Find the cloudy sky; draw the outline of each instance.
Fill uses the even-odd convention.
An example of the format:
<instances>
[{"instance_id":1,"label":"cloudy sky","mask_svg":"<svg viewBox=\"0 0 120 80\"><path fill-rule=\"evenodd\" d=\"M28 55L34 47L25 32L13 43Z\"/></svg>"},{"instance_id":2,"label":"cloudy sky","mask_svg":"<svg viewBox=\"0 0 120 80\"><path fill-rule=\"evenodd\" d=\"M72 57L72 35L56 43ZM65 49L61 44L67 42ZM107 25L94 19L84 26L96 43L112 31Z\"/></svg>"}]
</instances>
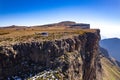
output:
<instances>
[{"instance_id":1,"label":"cloudy sky","mask_svg":"<svg viewBox=\"0 0 120 80\"><path fill-rule=\"evenodd\" d=\"M91 28L97 28L101 29L101 32L102 38L119 37L120 39L120 0L0 0L0 26L19 25L24 25L29 26L34 25L38 25L52 23L64 21L74 21L80 23L87 23L91 24Z\"/></svg>"}]
</instances>

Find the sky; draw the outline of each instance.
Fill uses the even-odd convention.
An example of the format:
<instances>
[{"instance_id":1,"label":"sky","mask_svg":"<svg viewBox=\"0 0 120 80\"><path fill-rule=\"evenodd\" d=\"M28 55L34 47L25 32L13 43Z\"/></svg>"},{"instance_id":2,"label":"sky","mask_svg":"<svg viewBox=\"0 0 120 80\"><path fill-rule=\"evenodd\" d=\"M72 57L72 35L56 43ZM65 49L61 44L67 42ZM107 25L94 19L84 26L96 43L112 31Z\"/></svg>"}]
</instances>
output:
<instances>
[{"instance_id":1,"label":"sky","mask_svg":"<svg viewBox=\"0 0 120 80\"><path fill-rule=\"evenodd\" d=\"M98 28L102 31L101 32L102 39L105 38L117 37L120 38L120 0L0 0L0 25L1 27L13 25L24 25L26 26L39 25L53 23L64 21L74 21L78 23L87 23L91 24L91 28Z\"/></svg>"}]
</instances>

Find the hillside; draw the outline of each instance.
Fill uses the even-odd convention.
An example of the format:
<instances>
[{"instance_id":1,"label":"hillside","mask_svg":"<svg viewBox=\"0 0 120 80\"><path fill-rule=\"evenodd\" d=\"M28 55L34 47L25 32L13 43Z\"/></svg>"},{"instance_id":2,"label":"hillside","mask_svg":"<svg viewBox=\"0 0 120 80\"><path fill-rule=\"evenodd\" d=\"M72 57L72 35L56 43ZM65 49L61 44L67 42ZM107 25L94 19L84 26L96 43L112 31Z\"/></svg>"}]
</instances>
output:
<instances>
[{"instance_id":1,"label":"hillside","mask_svg":"<svg viewBox=\"0 0 120 80\"><path fill-rule=\"evenodd\" d=\"M101 59L101 63L103 71L102 70L103 80L119 80L120 78L120 64L119 66L120 62L119 64L118 61L110 57L108 51L106 49L102 48L100 48L100 54L101 58L99 59Z\"/></svg>"},{"instance_id":2,"label":"hillside","mask_svg":"<svg viewBox=\"0 0 120 80\"><path fill-rule=\"evenodd\" d=\"M115 66L115 64L113 64L110 60L105 57L102 57L101 59L101 63L103 71L102 70L103 75L102 73L103 77L103 80L120 80L120 67Z\"/></svg>"}]
</instances>

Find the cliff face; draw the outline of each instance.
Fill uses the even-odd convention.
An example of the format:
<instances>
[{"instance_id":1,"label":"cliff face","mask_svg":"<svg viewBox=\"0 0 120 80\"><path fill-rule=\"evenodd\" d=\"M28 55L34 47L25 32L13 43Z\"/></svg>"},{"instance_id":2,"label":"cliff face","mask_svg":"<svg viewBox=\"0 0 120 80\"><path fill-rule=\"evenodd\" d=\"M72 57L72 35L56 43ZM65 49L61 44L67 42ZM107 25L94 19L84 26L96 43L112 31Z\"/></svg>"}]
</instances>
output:
<instances>
[{"instance_id":1,"label":"cliff face","mask_svg":"<svg viewBox=\"0 0 120 80\"><path fill-rule=\"evenodd\" d=\"M88 32L81 35L76 36L72 38L65 39L52 41L36 42L20 43L12 45L6 46L0 46L0 62L1 60L0 67L0 79L11 79L16 78L16 76L23 79L33 76L38 73L52 70L53 72L56 71L57 73L57 77L54 73L55 76L51 78L55 78L63 80L63 79L74 80L102 80L101 73L101 65L99 55L99 42L100 38L99 34L99 30L95 30L97 31L93 33L92 32ZM45 77L41 78L44 79Z\"/></svg>"}]
</instances>

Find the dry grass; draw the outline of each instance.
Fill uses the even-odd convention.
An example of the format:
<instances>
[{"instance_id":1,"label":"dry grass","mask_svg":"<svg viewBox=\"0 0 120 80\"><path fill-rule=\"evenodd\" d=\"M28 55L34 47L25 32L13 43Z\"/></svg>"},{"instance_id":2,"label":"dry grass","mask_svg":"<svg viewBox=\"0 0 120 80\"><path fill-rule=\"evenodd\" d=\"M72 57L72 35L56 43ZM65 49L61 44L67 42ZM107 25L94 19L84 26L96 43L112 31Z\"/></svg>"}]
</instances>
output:
<instances>
[{"instance_id":1,"label":"dry grass","mask_svg":"<svg viewBox=\"0 0 120 80\"><path fill-rule=\"evenodd\" d=\"M103 74L103 80L120 80L120 69L117 67L113 65L112 64L110 61L105 58L102 58L101 63L102 61Z\"/></svg>"},{"instance_id":2,"label":"dry grass","mask_svg":"<svg viewBox=\"0 0 120 80\"><path fill-rule=\"evenodd\" d=\"M20 41L24 41L39 40L51 40L64 38L71 37L75 35L82 34L85 32L94 32L97 30L91 29L74 29L63 27L44 27L46 28L42 27L36 27L26 28L20 27L22 28L6 28L0 29L0 44L7 44L16 42ZM46 37L38 35L34 34L36 33L39 33L42 32L48 32L49 34L50 35Z\"/></svg>"}]
</instances>

